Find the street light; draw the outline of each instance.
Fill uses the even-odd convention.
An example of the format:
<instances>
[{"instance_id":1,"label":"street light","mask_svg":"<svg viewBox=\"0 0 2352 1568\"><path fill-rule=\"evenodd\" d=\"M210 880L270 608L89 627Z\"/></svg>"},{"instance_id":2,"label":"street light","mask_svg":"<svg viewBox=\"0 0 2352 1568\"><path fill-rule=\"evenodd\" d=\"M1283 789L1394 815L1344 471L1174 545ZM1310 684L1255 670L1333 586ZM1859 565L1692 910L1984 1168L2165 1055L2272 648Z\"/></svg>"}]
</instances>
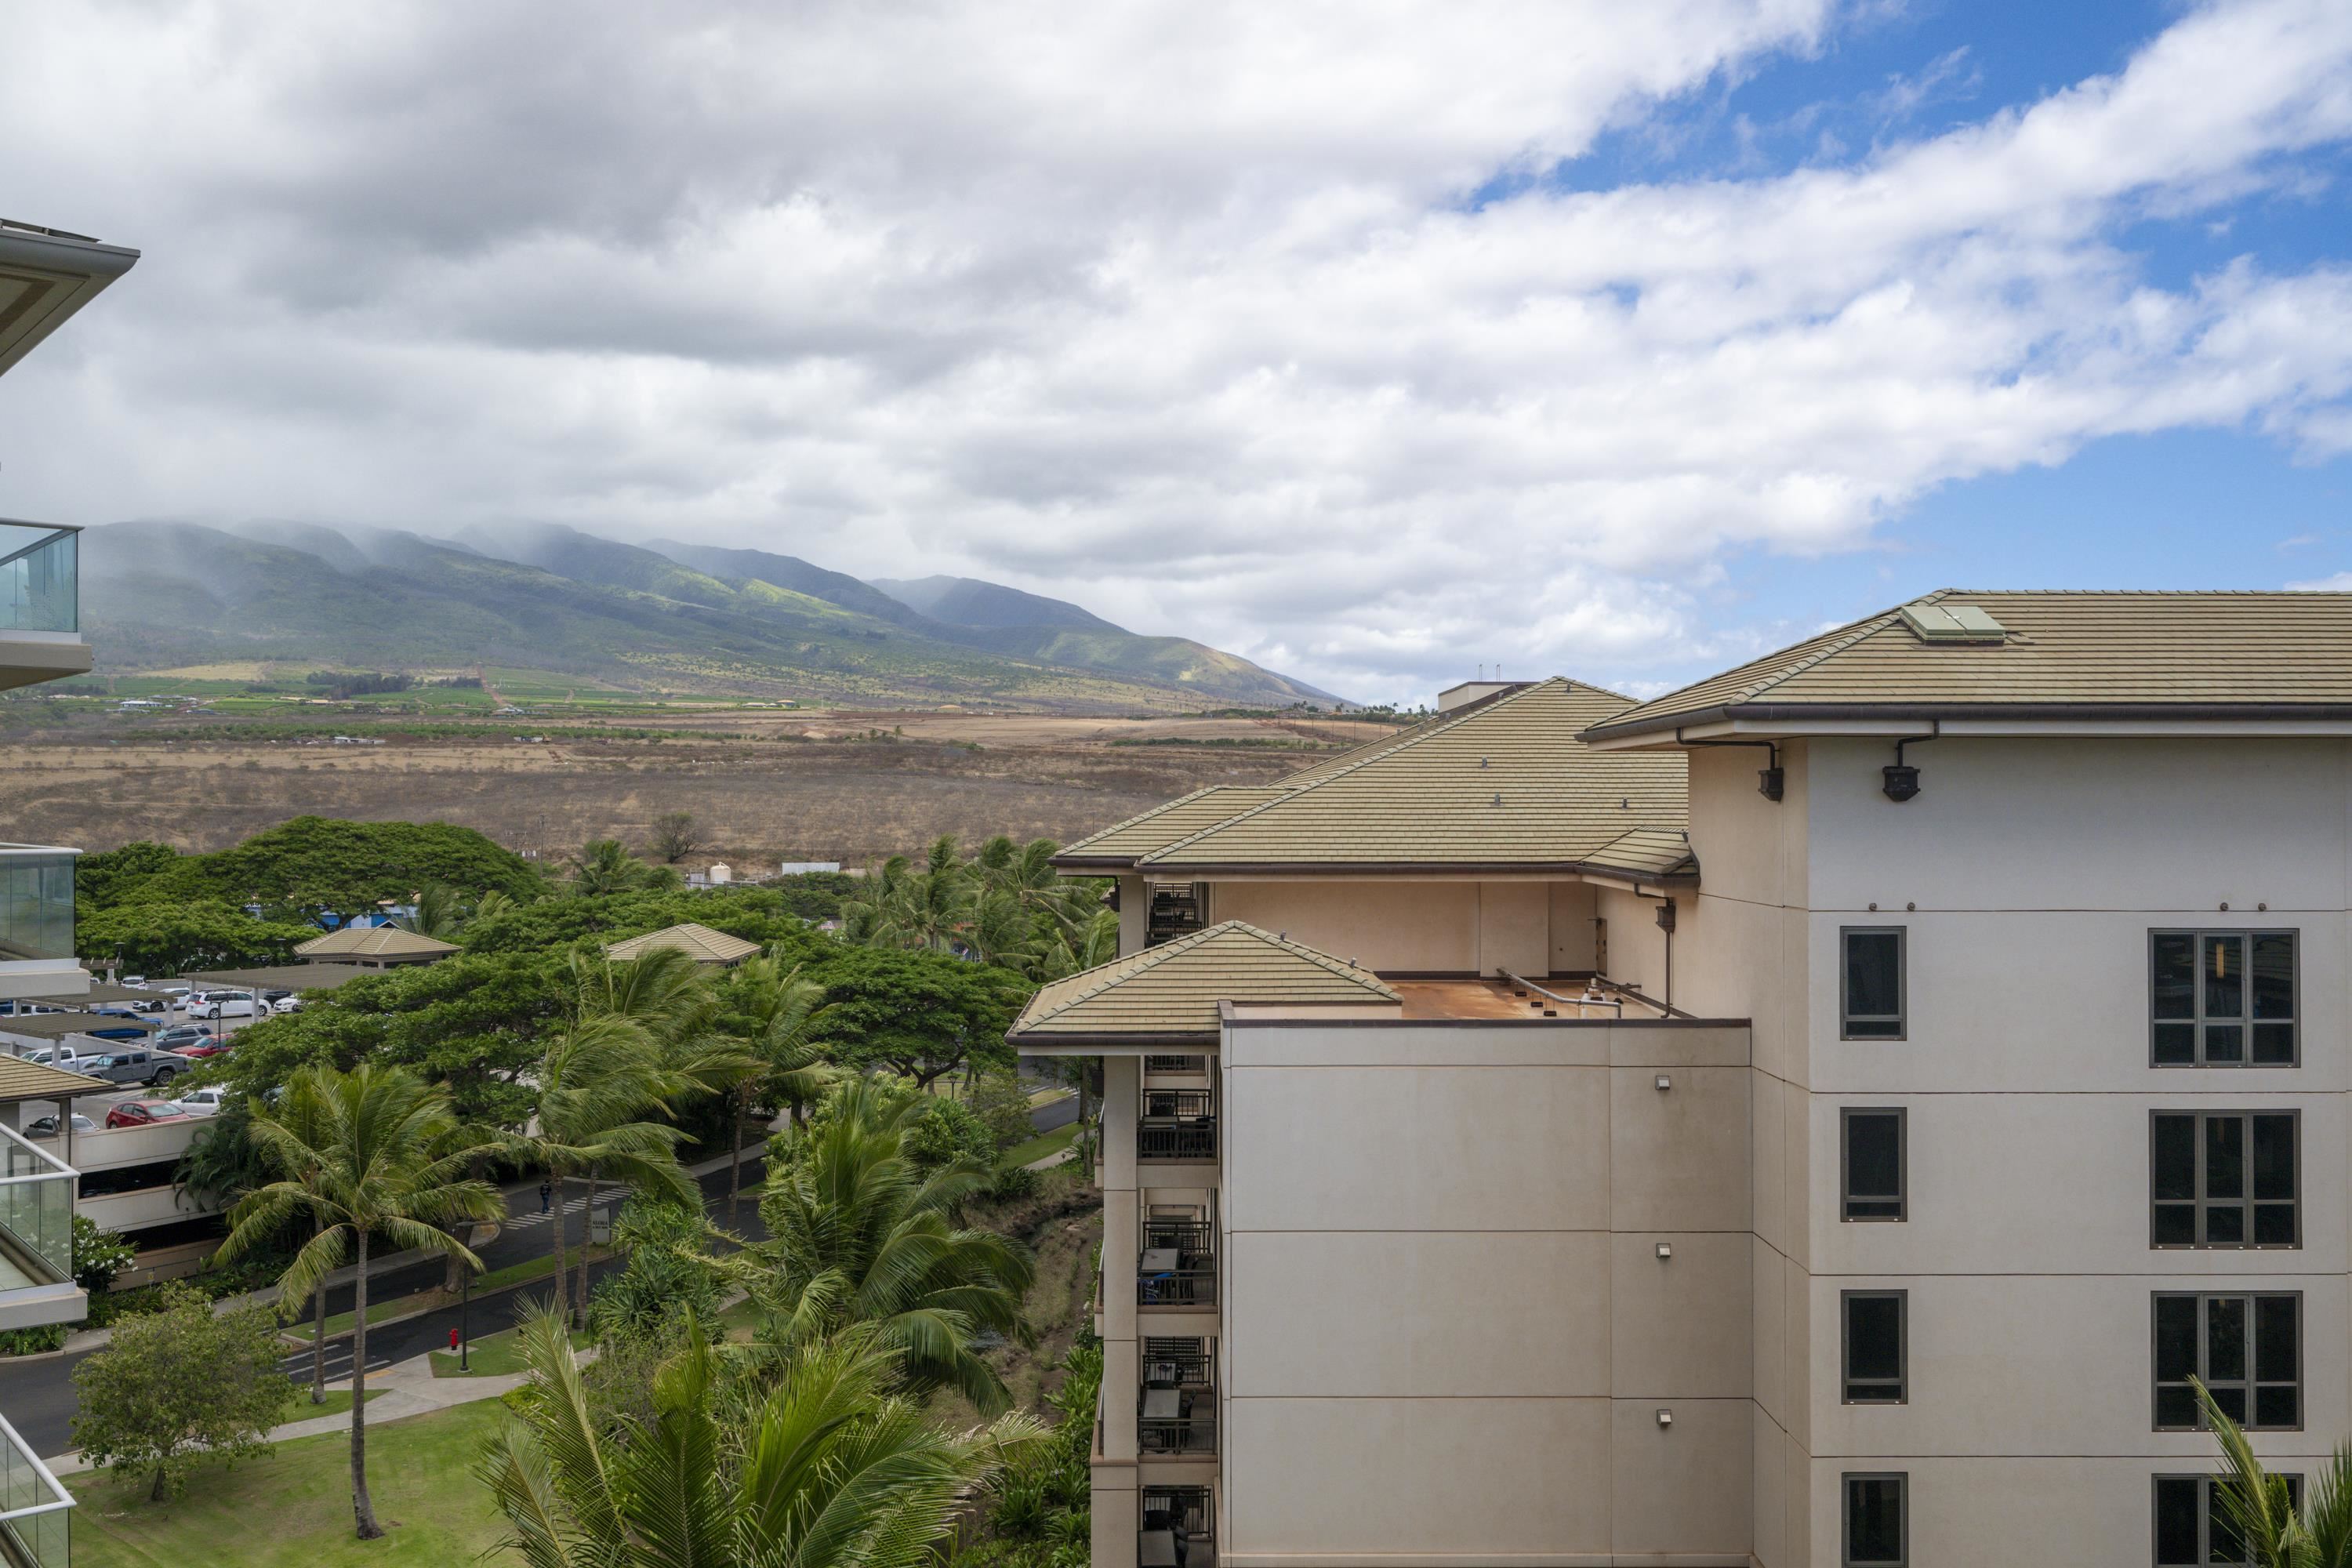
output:
<instances>
[{"instance_id":1,"label":"street light","mask_svg":"<svg viewBox=\"0 0 2352 1568\"><path fill-rule=\"evenodd\" d=\"M469 1267L463 1270L461 1276L460 1370L461 1373L468 1371L470 1341L469 1324L470 1286L474 1269ZM469 1224L467 1228L467 1242L469 1247L475 1226Z\"/></svg>"}]
</instances>

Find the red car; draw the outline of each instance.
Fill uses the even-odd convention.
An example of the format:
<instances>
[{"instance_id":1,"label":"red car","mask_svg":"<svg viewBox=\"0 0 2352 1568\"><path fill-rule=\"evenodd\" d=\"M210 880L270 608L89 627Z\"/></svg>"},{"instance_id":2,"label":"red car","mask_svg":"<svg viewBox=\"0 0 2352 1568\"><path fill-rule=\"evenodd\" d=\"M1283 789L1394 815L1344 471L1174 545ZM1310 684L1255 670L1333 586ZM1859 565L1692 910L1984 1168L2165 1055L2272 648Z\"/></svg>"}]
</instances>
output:
<instances>
[{"instance_id":1,"label":"red car","mask_svg":"<svg viewBox=\"0 0 2352 1568\"><path fill-rule=\"evenodd\" d=\"M202 1059L224 1054L231 1048L230 1042L218 1039L209 1039L195 1044L174 1047L175 1054L188 1058Z\"/></svg>"},{"instance_id":2,"label":"red car","mask_svg":"<svg viewBox=\"0 0 2352 1568\"><path fill-rule=\"evenodd\" d=\"M108 1112L103 1125L108 1129L124 1129L184 1120L187 1114L181 1107L166 1100L140 1099L118 1102Z\"/></svg>"}]
</instances>

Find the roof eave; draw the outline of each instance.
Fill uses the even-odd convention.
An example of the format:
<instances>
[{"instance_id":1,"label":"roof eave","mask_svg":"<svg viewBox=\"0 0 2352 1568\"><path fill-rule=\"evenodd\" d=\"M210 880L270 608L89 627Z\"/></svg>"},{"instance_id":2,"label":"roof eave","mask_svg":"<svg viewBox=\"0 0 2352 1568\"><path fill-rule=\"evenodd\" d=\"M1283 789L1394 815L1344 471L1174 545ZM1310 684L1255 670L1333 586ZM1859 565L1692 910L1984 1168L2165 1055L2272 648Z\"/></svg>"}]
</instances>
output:
<instances>
[{"instance_id":1,"label":"roof eave","mask_svg":"<svg viewBox=\"0 0 2352 1568\"><path fill-rule=\"evenodd\" d=\"M1429 876L1463 877L1519 876L1621 878L1629 875L1623 868L1585 860L1533 861L1227 862L1150 868L1204 879L1255 876L1314 877L1318 878ZM1675 872L1658 878L1643 876L1644 882L1697 885L1696 874Z\"/></svg>"},{"instance_id":2,"label":"roof eave","mask_svg":"<svg viewBox=\"0 0 2352 1568\"><path fill-rule=\"evenodd\" d=\"M1578 738L1597 749L1626 749L1630 743L1675 744L1691 731L1734 725L1743 732L1778 727L1790 733L1802 733L1806 724L1980 722L2140 722L2219 723L2233 721L2295 721L2352 724L2352 704L2262 702L2229 703L2159 703L2011 702L2008 703L1739 703L1661 715L1653 719L1593 726Z\"/></svg>"}]
</instances>

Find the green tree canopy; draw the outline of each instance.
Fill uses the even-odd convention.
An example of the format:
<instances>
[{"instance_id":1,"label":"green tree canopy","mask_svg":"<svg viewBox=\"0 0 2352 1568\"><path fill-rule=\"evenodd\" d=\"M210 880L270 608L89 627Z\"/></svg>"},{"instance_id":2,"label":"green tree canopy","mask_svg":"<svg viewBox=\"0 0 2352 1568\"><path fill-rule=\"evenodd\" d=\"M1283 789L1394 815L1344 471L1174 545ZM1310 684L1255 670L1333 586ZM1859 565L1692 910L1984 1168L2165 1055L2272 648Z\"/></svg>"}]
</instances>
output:
<instances>
[{"instance_id":1,"label":"green tree canopy","mask_svg":"<svg viewBox=\"0 0 2352 1568\"><path fill-rule=\"evenodd\" d=\"M98 908L130 901L207 900L236 908L251 903L311 917L327 914L346 916L372 910L383 900L404 900L428 885L444 884L477 894L495 889L520 900L545 891L545 880L534 865L472 829L437 823L358 822L306 816L291 819L226 849L184 856L153 844L134 844L107 854L83 858L78 889L82 900Z\"/></svg>"},{"instance_id":2,"label":"green tree canopy","mask_svg":"<svg viewBox=\"0 0 2352 1568\"><path fill-rule=\"evenodd\" d=\"M163 1501L176 1490L197 1463L206 1460L230 1461L268 1451L264 1435L283 1417L293 1397L293 1386L278 1370L278 1349L268 1309L256 1307L217 1315L202 1293L177 1284L165 1289L161 1308L119 1320L110 1346L90 1354L73 1373L79 1409L72 1424L74 1437L89 1462L122 1475L153 1471L151 1500Z\"/></svg>"},{"instance_id":3,"label":"green tree canopy","mask_svg":"<svg viewBox=\"0 0 2352 1568\"><path fill-rule=\"evenodd\" d=\"M76 947L79 955L93 964L120 963L131 972L170 976L189 970L291 962L293 946L320 934L315 926L254 920L242 910L212 900L140 902L78 911Z\"/></svg>"},{"instance_id":4,"label":"green tree canopy","mask_svg":"<svg viewBox=\"0 0 2352 1568\"><path fill-rule=\"evenodd\" d=\"M861 1068L887 1068L926 1086L970 1060L1011 1068L1015 1055L1003 1037L1035 986L1010 971L927 950L838 947L806 973L826 990L827 1011L815 1034L846 1065Z\"/></svg>"}]
</instances>

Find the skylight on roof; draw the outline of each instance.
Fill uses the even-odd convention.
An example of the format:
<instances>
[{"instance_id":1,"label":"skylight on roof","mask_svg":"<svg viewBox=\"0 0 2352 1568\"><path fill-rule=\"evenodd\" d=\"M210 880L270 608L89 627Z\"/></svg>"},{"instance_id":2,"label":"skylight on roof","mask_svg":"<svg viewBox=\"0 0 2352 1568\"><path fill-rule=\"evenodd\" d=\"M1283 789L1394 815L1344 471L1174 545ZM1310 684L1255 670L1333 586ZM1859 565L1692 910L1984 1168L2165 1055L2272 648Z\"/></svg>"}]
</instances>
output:
<instances>
[{"instance_id":1,"label":"skylight on roof","mask_svg":"<svg viewBox=\"0 0 2352 1568\"><path fill-rule=\"evenodd\" d=\"M1903 605L1900 614L1906 626L1922 641L1930 643L1997 644L2005 641L2006 628L1981 607L1971 605L1922 603Z\"/></svg>"}]
</instances>

